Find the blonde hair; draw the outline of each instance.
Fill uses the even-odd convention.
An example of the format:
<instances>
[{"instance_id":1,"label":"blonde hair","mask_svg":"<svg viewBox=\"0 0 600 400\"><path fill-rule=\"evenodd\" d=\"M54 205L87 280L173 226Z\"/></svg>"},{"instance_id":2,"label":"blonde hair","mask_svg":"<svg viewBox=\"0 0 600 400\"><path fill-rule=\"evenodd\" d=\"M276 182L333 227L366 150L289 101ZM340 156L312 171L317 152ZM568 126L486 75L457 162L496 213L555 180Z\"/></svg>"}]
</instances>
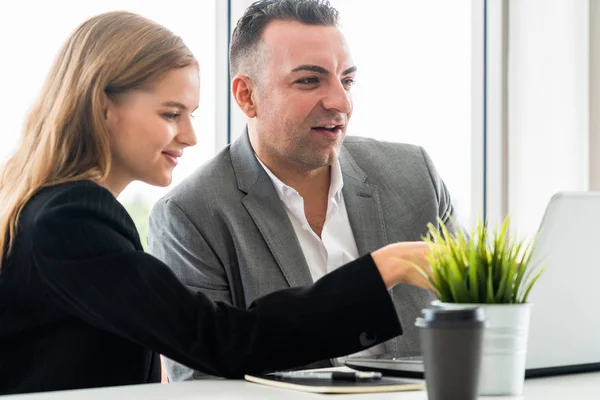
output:
<instances>
[{"instance_id":1,"label":"blonde hair","mask_svg":"<svg viewBox=\"0 0 600 400\"><path fill-rule=\"evenodd\" d=\"M66 182L86 179L97 180L105 178L110 170L111 158L110 143L103 108L106 96L115 97L122 93L151 84L158 76L175 68L181 68L198 63L180 38L164 27L137 14L126 12L109 12L94 17L86 21L73 32L59 51L47 76L39 97L30 111L25 121L20 142L15 152L0 170L0 270L3 261L11 251L16 234L19 216L25 205L41 188Z\"/></svg>"}]
</instances>

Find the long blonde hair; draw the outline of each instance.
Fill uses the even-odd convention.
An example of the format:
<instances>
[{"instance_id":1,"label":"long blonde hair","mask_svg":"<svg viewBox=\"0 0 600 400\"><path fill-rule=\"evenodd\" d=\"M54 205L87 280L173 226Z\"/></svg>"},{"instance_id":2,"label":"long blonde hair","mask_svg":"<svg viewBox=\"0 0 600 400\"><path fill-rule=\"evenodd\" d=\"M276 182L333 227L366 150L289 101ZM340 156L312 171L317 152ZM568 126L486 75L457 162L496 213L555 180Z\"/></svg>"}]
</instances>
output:
<instances>
[{"instance_id":1,"label":"long blonde hair","mask_svg":"<svg viewBox=\"0 0 600 400\"><path fill-rule=\"evenodd\" d=\"M19 216L25 205L41 188L71 181L87 179L96 180L105 178L109 172L111 163L110 143L103 108L106 96L112 97L133 89L148 85L160 75L174 68L181 68L198 63L180 38L164 27L137 14L126 12L108 12L87 20L74 31L59 51L47 76L40 94L25 120L20 142L15 152L0 170L0 269L5 258L11 251L16 235Z\"/></svg>"}]
</instances>

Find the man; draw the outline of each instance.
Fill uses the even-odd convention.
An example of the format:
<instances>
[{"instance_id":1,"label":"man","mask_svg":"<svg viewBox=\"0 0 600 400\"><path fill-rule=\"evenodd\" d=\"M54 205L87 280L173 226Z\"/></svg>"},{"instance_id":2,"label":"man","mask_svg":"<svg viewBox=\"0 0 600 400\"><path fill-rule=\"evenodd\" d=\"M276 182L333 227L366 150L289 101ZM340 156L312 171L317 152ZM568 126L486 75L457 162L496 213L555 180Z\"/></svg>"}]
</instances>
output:
<instances>
[{"instance_id":1,"label":"man","mask_svg":"<svg viewBox=\"0 0 600 400\"><path fill-rule=\"evenodd\" d=\"M171 266L182 280L195 290L203 291L212 298L245 308L257 297L279 289L309 284L347 262L391 242L420 240L429 222L436 223L438 216L447 223L453 215L450 197L426 153L419 147L354 137L344 139L352 108L351 90L356 70L345 40L337 27L338 12L324 0L268 0L254 3L239 21L232 35L230 54L233 97L248 119L247 131L237 140L189 177L156 204L151 214L149 242L151 252ZM366 351L360 355L386 354L400 356L420 354L415 319L433 298L432 292L401 284L391 292L403 329L403 335ZM200 376L181 366L167 362L171 381ZM386 116L392 129L394 116ZM373 338L364 337L362 341L368 345ZM320 366L332 365L326 359Z\"/></svg>"}]
</instances>

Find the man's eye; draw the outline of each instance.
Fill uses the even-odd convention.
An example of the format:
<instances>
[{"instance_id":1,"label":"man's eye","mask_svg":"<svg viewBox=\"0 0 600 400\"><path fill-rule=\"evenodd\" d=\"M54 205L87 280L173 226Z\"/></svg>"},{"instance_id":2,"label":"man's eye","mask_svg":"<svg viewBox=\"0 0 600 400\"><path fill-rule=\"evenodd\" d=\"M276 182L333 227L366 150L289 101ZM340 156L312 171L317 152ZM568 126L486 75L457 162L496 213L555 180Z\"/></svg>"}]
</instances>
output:
<instances>
[{"instance_id":1,"label":"man's eye","mask_svg":"<svg viewBox=\"0 0 600 400\"><path fill-rule=\"evenodd\" d=\"M315 84L319 82L318 78L316 77L307 77L309 78L304 78L297 81L297 83L304 84Z\"/></svg>"},{"instance_id":2,"label":"man's eye","mask_svg":"<svg viewBox=\"0 0 600 400\"><path fill-rule=\"evenodd\" d=\"M355 80L352 78L348 78L343 80L343 84L350 87L354 85L355 84Z\"/></svg>"}]
</instances>

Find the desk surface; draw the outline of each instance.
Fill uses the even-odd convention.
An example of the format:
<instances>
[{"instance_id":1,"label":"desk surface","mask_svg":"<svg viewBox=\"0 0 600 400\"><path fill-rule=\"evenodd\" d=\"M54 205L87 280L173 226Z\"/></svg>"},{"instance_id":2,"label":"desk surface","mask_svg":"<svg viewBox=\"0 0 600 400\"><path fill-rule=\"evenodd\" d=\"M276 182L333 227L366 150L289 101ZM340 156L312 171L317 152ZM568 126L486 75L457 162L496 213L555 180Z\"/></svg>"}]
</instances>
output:
<instances>
[{"instance_id":1,"label":"desk surface","mask_svg":"<svg viewBox=\"0 0 600 400\"><path fill-rule=\"evenodd\" d=\"M400 392L358 395L327 395L306 393L273 388L238 380L224 380L216 379L166 384L151 384L105 388L42 393L26 395L6 396L6 400L67 400L134 399L275 399L296 400L321 398L363 400L369 399L384 400L427 400L426 391L412 392ZM553 400L576 399L581 400L596 399L600 398L600 372L588 373L545 378L530 379L526 380L524 392L522 397L491 397L488 399L523 400Z\"/></svg>"}]
</instances>

